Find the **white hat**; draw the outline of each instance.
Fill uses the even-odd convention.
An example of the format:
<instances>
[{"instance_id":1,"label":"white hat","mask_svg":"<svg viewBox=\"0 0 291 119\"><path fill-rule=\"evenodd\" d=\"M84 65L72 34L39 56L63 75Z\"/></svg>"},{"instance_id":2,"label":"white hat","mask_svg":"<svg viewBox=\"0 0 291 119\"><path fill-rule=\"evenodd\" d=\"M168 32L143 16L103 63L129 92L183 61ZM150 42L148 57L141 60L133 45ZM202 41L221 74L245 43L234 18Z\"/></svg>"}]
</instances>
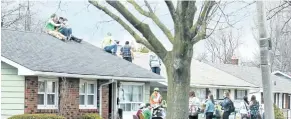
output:
<instances>
[{"instance_id":1,"label":"white hat","mask_svg":"<svg viewBox=\"0 0 291 119\"><path fill-rule=\"evenodd\" d=\"M145 104L143 103L139 105L139 108L141 108L145 107Z\"/></svg>"}]
</instances>

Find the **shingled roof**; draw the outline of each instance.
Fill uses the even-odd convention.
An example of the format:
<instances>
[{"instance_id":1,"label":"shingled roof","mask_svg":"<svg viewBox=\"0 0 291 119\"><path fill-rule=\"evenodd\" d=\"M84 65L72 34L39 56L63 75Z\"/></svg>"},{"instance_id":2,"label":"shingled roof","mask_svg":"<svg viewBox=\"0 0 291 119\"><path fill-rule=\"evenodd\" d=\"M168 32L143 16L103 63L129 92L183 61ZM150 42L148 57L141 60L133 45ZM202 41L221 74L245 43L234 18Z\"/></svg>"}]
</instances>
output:
<instances>
[{"instance_id":1,"label":"shingled roof","mask_svg":"<svg viewBox=\"0 0 291 119\"><path fill-rule=\"evenodd\" d=\"M240 66L228 64L217 64L207 63L210 65L214 67L230 74L248 82L260 87L262 87L262 80L261 75L262 77L261 69L256 67ZM273 83L273 92L276 92L287 93L291 92L291 87L290 89L291 82L290 80L278 77L278 76L271 74L270 77Z\"/></svg>"},{"instance_id":2,"label":"shingled roof","mask_svg":"<svg viewBox=\"0 0 291 119\"><path fill-rule=\"evenodd\" d=\"M119 57L114 56L106 52L101 49L90 44L84 41L82 43L70 42L64 42L49 35L42 33L37 33L17 31L2 29L1 38L2 47L1 50L1 56L10 60L16 63L33 71L60 73L86 75L110 76L115 77L129 77L133 78L156 79L164 79L164 78L134 64L124 60Z\"/></svg>"}]
</instances>

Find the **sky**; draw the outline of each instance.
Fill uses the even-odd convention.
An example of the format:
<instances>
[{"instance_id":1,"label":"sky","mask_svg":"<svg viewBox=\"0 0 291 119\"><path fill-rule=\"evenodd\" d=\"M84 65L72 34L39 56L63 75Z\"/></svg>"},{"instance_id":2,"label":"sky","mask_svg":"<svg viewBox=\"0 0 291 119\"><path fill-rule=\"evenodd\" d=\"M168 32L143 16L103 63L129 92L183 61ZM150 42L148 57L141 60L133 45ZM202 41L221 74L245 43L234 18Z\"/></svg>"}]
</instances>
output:
<instances>
[{"instance_id":1,"label":"sky","mask_svg":"<svg viewBox=\"0 0 291 119\"><path fill-rule=\"evenodd\" d=\"M103 12L93 6L89 4L87 0L74 0L70 1L66 0L49 0L44 0L42 1L33 1L31 11L35 13L34 17L41 20L46 21L51 14L55 13L59 16L65 17L69 20L69 24L72 29L74 35L83 39L89 42L94 45L99 46L101 41L106 35L109 32L111 32L115 39L121 40L122 45L125 40L134 41L134 39L123 27L113 20ZM236 16L232 20L241 20L233 26L236 28L240 28L240 30L235 30L235 32L239 32L241 35L241 39L240 39L243 43L239 49L237 55L243 60L252 60L254 51L258 49L258 45L253 37L252 30L253 25L254 27L255 8L255 4L248 7L240 10L241 7L247 5L244 3L239 3L235 4L229 5L224 13L229 13L237 10ZM141 15L129 4L125 4L132 13L140 20L144 22L149 24L153 32L164 45L168 50L171 50L172 45L161 31L150 19L145 17ZM170 16L169 12L164 2L159 0L155 1L149 0L150 3L155 10L157 15L164 24L173 32L173 23ZM200 41L199 43L195 44L194 56L204 51L204 41ZM119 16L118 12L108 5L103 4ZM143 6L144 9L146 9L143 2L139 0L138 3ZM246 1L250 3L252 1ZM197 4L200 5L199 1Z\"/></svg>"}]
</instances>

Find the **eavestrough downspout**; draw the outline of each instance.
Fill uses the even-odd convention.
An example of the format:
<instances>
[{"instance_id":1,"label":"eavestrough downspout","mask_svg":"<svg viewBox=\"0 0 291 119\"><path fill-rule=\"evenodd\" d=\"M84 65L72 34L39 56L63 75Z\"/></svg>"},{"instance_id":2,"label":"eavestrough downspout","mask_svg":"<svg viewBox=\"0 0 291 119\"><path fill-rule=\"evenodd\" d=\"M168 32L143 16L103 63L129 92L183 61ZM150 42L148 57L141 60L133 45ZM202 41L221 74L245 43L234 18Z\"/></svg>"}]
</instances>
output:
<instances>
[{"instance_id":1,"label":"eavestrough downspout","mask_svg":"<svg viewBox=\"0 0 291 119\"><path fill-rule=\"evenodd\" d=\"M106 83L100 85L99 88L99 92L100 90L99 95L100 93L99 98L99 114L102 118L102 88L105 84L106 85L110 84L114 82L114 79L112 79L112 80Z\"/></svg>"}]
</instances>

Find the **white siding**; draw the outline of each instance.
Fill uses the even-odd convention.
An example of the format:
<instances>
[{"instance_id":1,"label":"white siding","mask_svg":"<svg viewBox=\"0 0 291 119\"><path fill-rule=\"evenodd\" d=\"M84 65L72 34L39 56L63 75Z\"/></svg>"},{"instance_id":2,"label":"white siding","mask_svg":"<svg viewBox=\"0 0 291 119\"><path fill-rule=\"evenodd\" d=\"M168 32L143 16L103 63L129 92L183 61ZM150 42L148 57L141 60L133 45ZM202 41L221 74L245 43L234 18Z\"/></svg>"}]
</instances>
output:
<instances>
[{"instance_id":1,"label":"white siding","mask_svg":"<svg viewBox=\"0 0 291 119\"><path fill-rule=\"evenodd\" d=\"M17 69L3 62L1 62L1 119L5 119L13 115L22 114L24 113L24 95L25 87L24 89L25 83L25 81L23 76L18 76L17 73Z\"/></svg>"},{"instance_id":2,"label":"white siding","mask_svg":"<svg viewBox=\"0 0 291 119\"><path fill-rule=\"evenodd\" d=\"M149 102L150 96L151 95L150 92L150 83L148 82L146 83L145 84L145 90L144 94L145 92L144 97L144 102Z\"/></svg>"}]
</instances>

